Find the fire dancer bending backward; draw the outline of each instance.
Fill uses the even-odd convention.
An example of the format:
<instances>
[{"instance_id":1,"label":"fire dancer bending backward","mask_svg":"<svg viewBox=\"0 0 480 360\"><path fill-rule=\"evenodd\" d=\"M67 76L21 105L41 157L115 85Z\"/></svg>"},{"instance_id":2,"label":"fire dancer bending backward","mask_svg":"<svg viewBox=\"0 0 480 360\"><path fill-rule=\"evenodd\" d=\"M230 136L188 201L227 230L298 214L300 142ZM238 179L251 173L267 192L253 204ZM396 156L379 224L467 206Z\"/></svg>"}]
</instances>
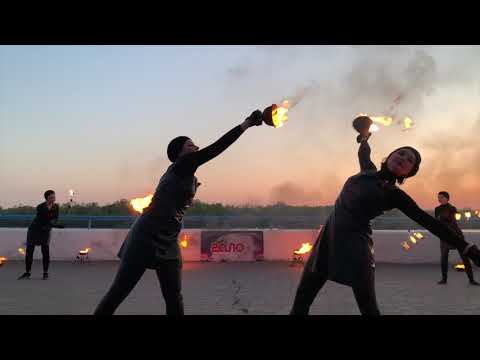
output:
<instances>
[{"instance_id":1,"label":"fire dancer bending backward","mask_svg":"<svg viewBox=\"0 0 480 360\"><path fill-rule=\"evenodd\" d=\"M31 275L31 271L35 246L41 246L43 269L43 278L44 280L48 279L48 274L50 259L50 254L49 249L51 230L53 228L63 228L64 226L57 223L59 214L59 208L58 204L55 204L55 192L52 190L48 190L43 194L46 201L38 205L36 209L36 215L28 229L27 233L25 262L26 268L26 272L17 279L29 279Z\"/></svg>"},{"instance_id":2,"label":"fire dancer bending backward","mask_svg":"<svg viewBox=\"0 0 480 360\"><path fill-rule=\"evenodd\" d=\"M161 178L151 202L132 226L118 254L121 259L118 271L112 285L95 310L94 315L112 315L117 308L133 289L147 269L155 269L165 302L167 315L184 315L183 299L181 293L181 275L182 261L178 241L178 237L183 224L183 217L187 208L191 205L199 184L195 175L196 170L202 165L219 155L240 137L249 127L261 125L263 120L262 111L256 110L241 124L232 129L211 145L200 150L190 138L183 136L173 139L169 144L167 150L168 157L172 163Z\"/></svg>"},{"instance_id":3,"label":"fire dancer bending backward","mask_svg":"<svg viewBox=\"0 0 480 360\"><path fill-rule=\"evenodd\" d=\"M448 192L444 191L438 192L438 200L441 205L435 208L435 217L449 227L461 237L464 238L463 233L459 227L455 217L457 210L454 206L449 203L450 196ZM441 257L441 266L442 278L437 284L447 284L448 266L448 261L449 251L456 248L441 239L440 243ZM467 257L460 252L459 253L465 267L465 271L468 277L470 285L479 286L480 284L474 280L472 265Z\"/></svg>"},{"instance_id":4,"label":"fire dancer bending backward","mask_svg":"<svg viewBox=\"0 0 480 360\"><path fill-rule=\"evenodd\" d=\"M397 208L410 218L440 238L458 249L460 253L472 259L476 265L480 267L480 251L475 245L469 244L460 236L419 208L413 199L397 187L407 178L413 177L419 169L421 157L418 151L408 146L395 149L382 163L379 171L371 161L368 140L370 135L368 128L361 132L357 140L360 144L358 153L361 172L347 179L336 201L334 209L320 233L305 267L299 284L290 315L307 315L311 305L319 291L328 280L352 287L357 304L362 315L380 315L375 293L374 274L375 267L371 225L370 221L387 210Z\"/></svg>"}]
</instances>

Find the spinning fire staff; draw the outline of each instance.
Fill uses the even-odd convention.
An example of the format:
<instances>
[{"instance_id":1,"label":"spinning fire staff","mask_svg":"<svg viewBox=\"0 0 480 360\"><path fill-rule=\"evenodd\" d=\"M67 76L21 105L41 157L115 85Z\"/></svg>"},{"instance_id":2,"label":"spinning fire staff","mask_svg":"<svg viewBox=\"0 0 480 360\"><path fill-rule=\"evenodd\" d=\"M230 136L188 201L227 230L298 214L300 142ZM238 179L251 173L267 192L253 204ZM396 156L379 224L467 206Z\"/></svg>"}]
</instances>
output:
<instances>
[{"instance_id":1,"label":"spinning fire staff","mask_svg":"<svg viewBox=\"0 0 480 360\"><path fill-rule=\"evenodd\" d=\"M94 315L111 315L128 295L143 275L146 269L155 269L165 302L167 315L184 315L183 299L181 293L181 272L182 262L178 238L183 224L183 217L187 208L191 205L199 184L194 174L200 166L218 156L239 138L249 127L262 125L265 115L267 120L274 115L255 110L245 121L228 132L212 144L202 149L195 145L190 138L183 136L177 137L170 142L167 149L167 155L172 163L161 178L149 205L144 208L130 230L118 254L121 259L120 265L112 285L95 310Z\"/></svg>"},{"instance_id":2,"label":"spinning fire staff","mask_svg":"<svg viewBox=\"0 0 480 360\"><path fill-rule=\"evenodd\" d=\"M48 279L48 272L50 260L49 249L51 230L53 228L63 228L64 226L57 223L59 214L59 208L58 204L55 204L55 193L53 190L49 190L44 193L44 197L46 201L38 205L36 209L36 215L28 229L27 236L27 242L25 260L26 272L18 278L21 279L29 279L31 275L31 269L33 261L33 257L35 246L41 246L43 269L43 278L44 280Z\"/></svg>"},{"instance_id":3,"label":"spinning fire staff","mask_svg":"<svg viewBox=\"0 0 480 360\"><path fill-rule=\"evenodd\" d=\"M385 159L378 171L370 158L370 148L367 142L371 134L369 130L373 120L365 116L354 119L353 126L361 135L356 139L360 144L358 155L361 172L347 179L337 199L332 213L320 233L304 269L291 311L292 315L307 315L310 307L319 291L328 279L351 287L362 315L380 315L375 294L373 243L370 221L387 210L397 208L410 218L437 236L455 247L464 255L472 259L476 265L480 267L480 251L475 245L469 244L445 225L429 215L417 206L413 199L397 187L408 178L413 177L419 169L421 157L416 149L406 146L395 150Z\"/></svg>"},{"instance_id":4,"label":"spinning fire staff","mask_svg":"<svg viewBox=\"0 0 480 360\"><path fill-rule=\"evenodd\" d=\"M442 190L438 195L439 206L435 208L435 218L436 218L447 226L460 237L465 238L455 218L457 210L454 206L449 203L450 196L448 192ZM440 240L441 259L441 266L442 278L437 284L447 284L448 268L448 261L449 251L456 248L442 239ZM477 286L480 284L474 280L472 265L467 257L460 252L459 253L461 258L470 284Z\"/></svg>"}]
</instances>

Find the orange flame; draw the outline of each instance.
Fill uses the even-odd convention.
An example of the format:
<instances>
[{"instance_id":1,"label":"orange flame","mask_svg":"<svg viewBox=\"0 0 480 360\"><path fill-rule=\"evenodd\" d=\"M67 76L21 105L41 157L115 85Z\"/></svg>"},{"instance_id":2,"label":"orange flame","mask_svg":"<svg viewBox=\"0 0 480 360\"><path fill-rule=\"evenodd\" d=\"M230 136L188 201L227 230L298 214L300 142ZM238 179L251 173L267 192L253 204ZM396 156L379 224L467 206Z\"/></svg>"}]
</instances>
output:
<instances>
[{"instance_id":1,"label":"orange flame","mask_svg":"<svg viewBox=\"0 0 480 360\"><path fill-rule=\"evenodd\" d=\"M455 219L458 220L460 220L462 216L461 213L456 213L455 215Z\"/></svg>"},{"instance_id":2,"label":"orange flame","mask_svg":"<svg viewBox=\"0 0 480 360\"><path fill-rule=\"evenodd\" d=\"M187 248L188 246L188 236L189 235L185 234L184 233L183 238L180 242L180 246L183 248Z\"/></svg>"},{"instance_id":3,"label":"orange flame","mask_svg":"<svg viewBox=\"0 0 480 360\"><path fill-rule=\"evenodd\" d=\"M1 258L0 256L0 266L4 264L7 260L7 258L2 256Z\"/></svg>"},{"instance_id":4,"label":"orange flame","mask_svg":"<svg viewBox=\"0 0 480 360\"><path fill-rule=\"evenodd\" d=\"M140 213L143 213L143 210L150 205L151 202L154 195L150 194L149 195L143 198L137 198L130 200L130 204L134 210Z\"/></svg>"},{"instance_id":5,"label":"orange flame","mask_svg":"<svg viewBox=\"0 0 480 360\"><path fill-rule=\"evenodd\" d=\"M410 241L414 244L416 244L417 241L415 237L413 236L409 236Z\"/></svg>"},{"instance_id":6,"label":"orange flame","mask_svg":"<svg viewBox=\"0 0 480 360\"><path fill-rule=\"evenodd\" d=\"M281 105L273 108L272 111L272 121L275 128L283 127L284 123L288 120L287 111L288 113L289 104L288 100L284 100Z\"/></svg>"},{"instance_id":7,"label":"orange flame","mask_svg":"<svg viewBox=\"0 0 480 360\"><path fill-rule=\"evenodd\" d=\"M372 123L372 124L369 129L369 132L375 132L379 131L379 129L378 125Z\"/></svg>"},{"instance_id":8,"label":"orange flame","mask_svg":"<svg viewBox=\"0 0 480 360\"><path fill-rule=\"evenodd\" d=\"M405 251L409 251L411 247L410 246L406 241L405 241L401 243L401 245L404 249Z\"/></svg>"},{"instance_id":9,"label":"orange flame","mask_svg":"<svg viewBox=\"0 0 480 360\"><path fill-rule=\"evenodd\" d=\"M304 254L310 252L313 247L310 243L302 243L301 248L297 250L294 251L295 256L296 255L299 255Z\"/></svg>"},{"instance_id":10,"label":"orange flame","mask_svg":"<svg viewBox=\"0 0 480 360\"><path fill-rule=\"evenodd\" d=\"M464 214L467 220L469 220L471 216L471 212L470 211L466 211Z\"/></svg>"},{"instance_id":11,"label":"orange flame","mask_svg":"<svg viewBox=\"0 0 480 360\"><path fill-rule=\"evenodd\" d=\"M88 254L90 252L91 248L86 248L84 249L79 251L79 254L84 255Z\"/></svg>"},{"instance_id":12,"label":"orange flame","mask_svg":"<svg viewBox=\"0 0 480 360\"><path fill-rule=\"evenodd\" d=\"M424 235L418 232L414 232L413 235L416 239L420 239L419 240L424 238Z\"/></svg>"},{"instance_id":13,"label":"orange flame","mask_svg":"<svg viewBox=\"0 0 480 360\"><path fill-rule=\"evenodd\" d=\"M455 269L460 271L461 270L465 270L465 265L462 263L458 263L460 264L455 265L454 269L455 267Z\"/></svg>"},{"instance_id":14,"label":"orange flame","mask_svg":"<svg viewBox=\"0 0 480 360\"><path fill-rule=\"evenodd\" d=\"M403 120L403 130L407 130L413 128L413 124L414 124L413 120L409 117L405 117Z\"/></svg>"},{"instance_id":15,"label":"orange flame","mask_svg":"<svg viewBox=\"0 0 480 360\"><path fill-rule=\"evenodd\" d=\"M392 124L393 120L393 118L392 117L384 116L378 116L374 117L370 117L371 120L376 123L379 123L385 126L389 126Z\"/></svg>"},{"instance_id":16,"label":"orange flame","mask_svg":"<svg viewBox=\"0 0 480 360\"><path fill-rule=\"evenodd\" d=\"M18 248L18 252L23 255L25 255L25 249L23 248Z\"/></svg>"}]
</instances>

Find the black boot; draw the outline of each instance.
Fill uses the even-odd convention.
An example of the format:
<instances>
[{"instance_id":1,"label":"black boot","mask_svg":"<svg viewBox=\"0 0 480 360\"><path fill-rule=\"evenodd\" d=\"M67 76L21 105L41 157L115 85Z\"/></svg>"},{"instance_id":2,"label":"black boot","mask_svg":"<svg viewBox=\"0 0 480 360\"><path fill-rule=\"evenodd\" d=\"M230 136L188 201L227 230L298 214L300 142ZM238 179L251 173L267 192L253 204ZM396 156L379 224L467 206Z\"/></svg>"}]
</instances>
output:
<instances>
[{"instance_id":1,"label":"black boot","mask_svg":"<svg viewBox=\"0 0 480 360\"><path fill-rule=\"evenodd\" d=\"M21 275L18 279L19 280L26 279L30 279L31 274L29 273L31 272L25 272L25 273Z\"/></svg>"},{"instance_id":2,"label":"black boot","mask_svg":"<svg viewBox=\"0 0 480 360\"><path fill-rule=\"evenodd\" d=\"M442 284L440 285L447 284L447 280L448 279L444 278L442 280L437 283L438 284Z\"/></svg>"},{"instance_id":3,"label":"black boot","mask_svg":"<svg viewBox=\"0 0 480 360\"><path fill-rule=\"evenodd\" d=\"M473 279L470 279L469 282L470 285L476 286L480 286L480 283L479 283Z\"/></svg>"},{"instance_id":4,"label":"black boot","mask_svg":"<svg viewBox=\"0 0 480 360\"><path fill-rule=\"evenodd\" d=\"M47 280L49 277L49 276L48 272L44 272L43 275L43 280Z\"/></svg>"},{"instance_id":5,"label":"black boot","mask_svg":"<svg viewBox=\"0 0 480 360\"><path fill-rule=\"evenodd\" d=\"M469 248L467 253L465 255L471 259L473 261L476 266L480 267L480 251L476 245L474 245Z\"/></svg>"}]
</instances>

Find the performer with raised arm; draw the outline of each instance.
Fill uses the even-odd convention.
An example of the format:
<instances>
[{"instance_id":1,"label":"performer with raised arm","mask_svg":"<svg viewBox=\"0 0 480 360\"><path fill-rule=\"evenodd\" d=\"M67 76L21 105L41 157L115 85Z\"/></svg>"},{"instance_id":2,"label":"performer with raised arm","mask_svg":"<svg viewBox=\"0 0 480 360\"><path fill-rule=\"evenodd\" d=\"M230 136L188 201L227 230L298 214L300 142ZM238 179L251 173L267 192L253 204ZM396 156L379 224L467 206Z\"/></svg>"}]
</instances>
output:
<instances>
[{"instance_id":1,"label":"performer with raised arm","mask_svg":"<svg viewBox=\"0 0 480 360\"><path fill-rule=\"evenodd\" d=\"M27 242L25 260L26 272L19 277L19 279L29 279L31 275L31 271L35 246L41 246L43 269L43 279L47 280L49 276L48 272L50 260L50 253L49 249L51 230L53 228L63 228L63 226L57 223L59 215L59 206L55 203L56 199L54 190L48 190L43 194L46 201L36 206L36 215L28 229L27 236Z\"/></svg>"},{"instance_id":2,"label":"performer with raised arm","mask_svg":"<svg viewBox=\"0 0 480 360\"><path fill-rule=\"evenodd\" d=\"M157 275L165 302L167 315L184 315L183 301L181 293L181 275L182 261L178 242L178 238L183 222L183 217L187 208L191 205L199 184L195 175L196 170L202 165L219 155L238 139L249 127L262 125L263 116L261 111L256 110L241 124L232 129L211 145L200 150L190 138L183 136L173 139L169 144L167 150L168 157L172 163L161 178L153 197L151 204L146 208L131 228L118 254L121 259L119 268L112 285L95 310L94 315L111 315L132 290L148 268L156 270Z\"/></svg>"},{"instance_id":3,"label":"performer with raised arm","mask_svg":"<svg viewBox=\"0 0 480 360\"><path fill-rule=\"evenodd\" d=\"M465 256L471 258L476 265L480 267L480 251L475 245L469 244L462 237L418 207L414 200L397 186L418 172L421 159L419 152L412 147L406 146L395 150L383 161L379 171L370 159L370 148L367 142L370 136L369 127L371 120L367 116L354 120L354 128L358 119L365 125L358 129L360 134L357 140L360 144L358 154L361 172L349 178L344 185L337 199L332 213L321 230L310 257L306 264L299 284L291 311L291 315L307 315L311 305L319 291L328 279L351 287L362 315L380 315L375 292L374 271L375 267L373 251L371 220L388 210L396 208L432 233L456 248Z\"/></svg>"}]
</instances>

